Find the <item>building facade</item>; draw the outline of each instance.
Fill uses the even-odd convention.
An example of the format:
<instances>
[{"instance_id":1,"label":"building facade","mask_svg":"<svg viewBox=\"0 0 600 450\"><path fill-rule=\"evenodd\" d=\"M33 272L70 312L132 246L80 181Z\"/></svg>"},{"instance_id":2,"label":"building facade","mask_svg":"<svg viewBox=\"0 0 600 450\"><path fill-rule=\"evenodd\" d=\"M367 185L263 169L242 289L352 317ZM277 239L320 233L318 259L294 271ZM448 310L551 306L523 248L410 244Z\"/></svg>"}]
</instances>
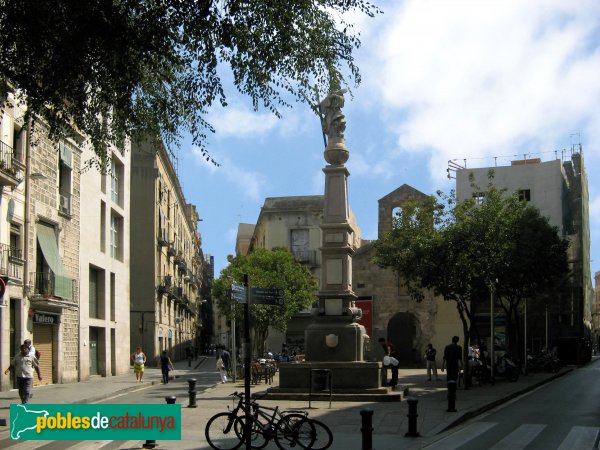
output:
<instances>
[{"instance_id":1,"label":"building facade","mask_svg":"<svg viewBox=\"0 0 600 450\"><path fill-rule=\"evenodd\" d=\"M81 146L83 137L74 133L74 137L55 142L50 140L46 126L38 121L34 126L23 121L24 109L10 96L3 105L1 121L2 137L0 160L0 182L2 186L0 236L2 284L6 286L0 310L0 351L2 355L0 362L0 384L3 391L14 386L14 372L5 377L4 370L25 339L30 339L41 354L40 363L43 384L72 382L79 380L79 303L80 185Z\"/></svg>"},{"instance_id":2,"label":"building facade","mask_svg":"<svg viewBox=\"0 0 600 450\"><path fill-rule=\"evenodd\" d=\"M83 160L88 166L81 171L81 242L85 244L80 247L80 319L79 338L80 380L86 380L93 375L112 376L127 373L130 367L129 360L130 356L129 337L130 258L129 243L130 179L131 153L127 142L122 149L113 148L109 154L104 167L100 169L90 164L96 156L90 148L83 149Z\"/></svg>"},{"instance_id":3,"label":"building facade","mask_svg":"<svg viewBox=\"0 0 600 450\"><path fill-rule=\"evenodd\" d=\"M173 359L184 359L186 349L195 346L200 333L198 315L201 302L200 294L202 269L204 261L201 248L201 237L197 229L199 217L195 206L186 202L175 171L166 149L160 140L148 140L142 143L132 143L130 257L131 276L130 345L132 350L141 345L149 359L149 364L154 364L159 354L166 349Z\"/></svg>"},{"instance_id":4,"label":"building facade","mask_svg":"<svg viewBox=\"0 0 600 450\"><path fill-rule=\"evenodd\" d=\"M532 311L529 317L533 322L537 316L539 322L546 321L549 326L530 330L529 347L535 352L546 346L558 348L560 359L570 363L579 363L588 360L591 353L591 324L594 299L590 263L590 240L588 183L581 146L576 146L571 149L569 157L543 162L539 159L513 160L510 166L475 168L459 168L456 172L456 191L458 201L481 196L479 187L489 185L488 174L493 169L494 176L491 181L495 187L507 190L508 195L515 193L523 200L538 208L542 215L548 218L550 224L557 227L560 234L569 240L568 259L571 271L570 289L568 293L556 293L549 299L547 311Z\"/></svg>"}]
</instances>

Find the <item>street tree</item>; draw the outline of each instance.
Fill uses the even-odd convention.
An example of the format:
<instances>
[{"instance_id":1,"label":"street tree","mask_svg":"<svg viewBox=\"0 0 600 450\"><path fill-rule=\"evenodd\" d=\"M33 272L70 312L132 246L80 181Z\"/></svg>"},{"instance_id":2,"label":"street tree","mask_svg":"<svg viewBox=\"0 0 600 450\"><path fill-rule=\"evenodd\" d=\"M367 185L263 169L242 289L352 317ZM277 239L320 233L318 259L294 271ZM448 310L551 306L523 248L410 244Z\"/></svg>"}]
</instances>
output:
<instances>
[{"instance_id":1,"label":"street tree","mask_svg":"<svg viewBox=\"0 0 600 450\"><path fill-rule=\"evenodd\" d=\"M258 249L245 256L228 257L229 265L222 270L219 278L213 284L213 297L220 312L230 320L243 319L243 305L231 300L228 292L231 287L232 282L243 284L244 275L248 275L249 282L252 288L273 288L282 289L284 300L282 306L251 304L249 308L251 327L254 333L254 350L256 355L263 356L270 327L285 333L288 323L293 315L313 304L315 300L315 293L318 287L316 280L307 268L295 260L294 256L287 249L277 248L272 250Z\"/></svg>"},{"instance_id":2,"label":"street tree","mask_svg":"<svg viewBox=\"0 0 600 450\"><path fill-rule=\"evenodd\" d=\"M255 110L263 107L280 117L280 107L289 107L294 100L314 104L316 84L325 93L332 81L336 84L360 83L360 77L352 52L360 46L359 35L344 18L356 11L372 17L381 10L364 0L313 0L290 2L230 0L226 1L204 0L195 1L165 0L76 1L60 0L31 1L3 0L0 7L0 83L16 93L19 100L27 105L27 116L43 118L50 128L50 136L58 139L74 127L88 136L97 154L102 158L108 143L120 144L124 136L161 136L168 146L179 142L184 132L189 134L208 160L212 159L206 151L207 132L215 132L207 118L212 105L227 106L226 86L229 82L241 93L249 97Z\"/></svg>"},{"instance_id":3,"label":"street tree","mask_svg":"<svg viewBox=\"0 0 600 450\"><path fill-rule=\"evenodd\" d=\"M539 211L514 195L493 186L493 172L488 187L479 193L480 202L471 199L458 203L453 192L448 196L438 191L438 196L419 203L413 202L403 206L393 223L393 229L375 244L376 252L375 263L395 270L413 298L419 300L423 298L423 289L430 289L445 300L455 301L463 329L465 350L476 331L473 306L488 301L491 292L495 293L499 305L506 312L508 330L512 332L514 339L508 341L513 350L518 348L519 334L519 316L524 298L546 297L548 292L558 288L568 273L567 255L568 243Z\"/></svg>"}]
</instances>

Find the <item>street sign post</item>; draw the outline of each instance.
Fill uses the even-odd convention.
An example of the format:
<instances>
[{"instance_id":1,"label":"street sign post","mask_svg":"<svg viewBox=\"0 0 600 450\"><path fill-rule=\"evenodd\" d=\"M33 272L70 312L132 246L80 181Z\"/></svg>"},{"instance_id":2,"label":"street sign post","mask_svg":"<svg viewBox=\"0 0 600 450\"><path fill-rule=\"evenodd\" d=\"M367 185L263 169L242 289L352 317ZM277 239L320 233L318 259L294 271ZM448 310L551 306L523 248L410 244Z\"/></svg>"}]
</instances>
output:
<instances>
[{"instance_id":1,"label":"street sign post","mask_svg":"<svg viewBox=\"0 0 600 450\"><path fill-rule=\"evenodd\" d=\"M236 301L239 303L245 303L246 301L246 288L245 286L234 283L232 283L231 288L231 296L232 300Z\"/></svg>"},{"instance_id":2,"label":"street sign post","mask_svg":"<svg viewBox=\"0 0 600 450\"><path fill-rule=\"evenodd\" d=\"M283 289L275 288L251 288L251 299L253 304L275 305L279 306L283 305Z\"/></svg>"}]
</instances>

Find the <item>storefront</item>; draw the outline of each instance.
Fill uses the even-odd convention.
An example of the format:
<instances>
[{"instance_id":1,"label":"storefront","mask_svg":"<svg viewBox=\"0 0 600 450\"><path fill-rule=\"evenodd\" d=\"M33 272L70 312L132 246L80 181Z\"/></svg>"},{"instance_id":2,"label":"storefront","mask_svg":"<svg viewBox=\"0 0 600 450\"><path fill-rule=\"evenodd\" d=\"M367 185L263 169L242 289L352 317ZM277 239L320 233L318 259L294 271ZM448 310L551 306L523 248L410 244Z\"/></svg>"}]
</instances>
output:
<instances>
[{"instance_id":1,"label":"storefront","mask_svg":"<svg viewBox=\"0 0 600 450\"><path fill-rule=\"evenodd\" d=\"M37 378L34 378L34 385L42 385L54 383L53 375L54 369L55 338L60 320L60 315L55 313L32 311L32 341L34 346L40 355L39 360L40 370L42 377L41 383Z\"/></svg>"}]
</instances>

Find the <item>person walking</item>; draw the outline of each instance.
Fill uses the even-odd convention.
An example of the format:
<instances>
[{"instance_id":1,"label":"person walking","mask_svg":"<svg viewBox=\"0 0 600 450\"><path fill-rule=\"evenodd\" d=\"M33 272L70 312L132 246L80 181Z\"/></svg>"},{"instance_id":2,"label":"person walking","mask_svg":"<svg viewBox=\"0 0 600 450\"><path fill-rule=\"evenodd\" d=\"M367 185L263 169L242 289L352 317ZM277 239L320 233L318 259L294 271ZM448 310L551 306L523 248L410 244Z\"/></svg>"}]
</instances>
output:
<instances>
[{"instance_id":1,"label":"person walking","mask_svg":"<svg viewBox=\"0 0 600 450\"><path fill-rule=\"evenodd\" d=\"M231 375L231 356L229 352L224 348L221 352L220 356L223 362L226 373L226 374Z\"/></svg>"},{"instance_id":2,"label":"person walking","mask_svg":"<svg viewBox=\"0 0 600 450\"><path fill-rule=\"evenodd\" d=\"M14 357L9 366L5 371L5 376L13 367L15 370L15 374L17 381L18 391L22 404L27 404L31 396L31 392L33 384L33 373L35 369L39 381L42 381L42 377L40 371L37 358L29 354L30 350L29 346L23 343L20 348L20 353Z\"/></svg>"},{"instance_id":3,"label":"person walking","mask_svg":"<svg viewBox=\"0 0 600 450\"><path fill-rule=\"evenodd\" d=\"M169 380L169 371L174 369L172 362L169 356L168 355L166 350L163 350L162 354L160 357L160 363L162 375L163 384L168 384Z\"/></svg>"},{"instance_id":4,"label":"person walking","mask_svg":"<svg viewBox=\"0 0 600 450\"><path fill-rule=\"evenodd\" d=\"M425 352L426 365L428 380L431 381L432 371L436 381L440 381L439 380L436 363L436 355L437 351L433 347L431 343L429 343Z\"/></svg>"},{"instance_id":5,"label":"person walking","mask_svg":"<svg viewBox=\"0 0 600 450\"><path fill-rule=\"evenodd\" d=\"M446 346L444 350L443 364L441 369L442 373L446 368L447 372L447 381L457 381L458 379L459 371L462 367L462 347L458 345L459 340L459 336L453 336L452 343Z\"/></svg>"},{"instance_id":6,"label":"person walking","mask_svg":"<svg viewBox=\"0 0 600 450\"><path fill-rule=\"evenodd\" d=\"M378 342L379 342L384 352L385 356L390 357L391 376L391 380L385 383L389 386L395 387L397 386L399 365L399 357L394 348L393 343L389 339L387 340L384 338L379 338Z\"/></svg>"},{"instance_id":7,"label":"person walking","mask_svg":"<svg viewBox=\"0 0 600 450\"><path fill-rule=\"evenodd\" d=\"M227 381L227 372L225 364L222 357L224 351L222 351L217 357L216 366L221 378L221 383L225 384Z\"/></svg>"},{"instance_id":8,"label":"person walking","mask_svg":"<svg viewBox=\"0 0 600 450\"><path fill-rule=\"evenodd\" d=\"M135 352L131 354L131 359L134 364L134 372L136 376L136 381L141 382L143 378L145 366L147 359L145 354L142 350L142 347L138 346Z\"/></svg>"}]
</instances>

